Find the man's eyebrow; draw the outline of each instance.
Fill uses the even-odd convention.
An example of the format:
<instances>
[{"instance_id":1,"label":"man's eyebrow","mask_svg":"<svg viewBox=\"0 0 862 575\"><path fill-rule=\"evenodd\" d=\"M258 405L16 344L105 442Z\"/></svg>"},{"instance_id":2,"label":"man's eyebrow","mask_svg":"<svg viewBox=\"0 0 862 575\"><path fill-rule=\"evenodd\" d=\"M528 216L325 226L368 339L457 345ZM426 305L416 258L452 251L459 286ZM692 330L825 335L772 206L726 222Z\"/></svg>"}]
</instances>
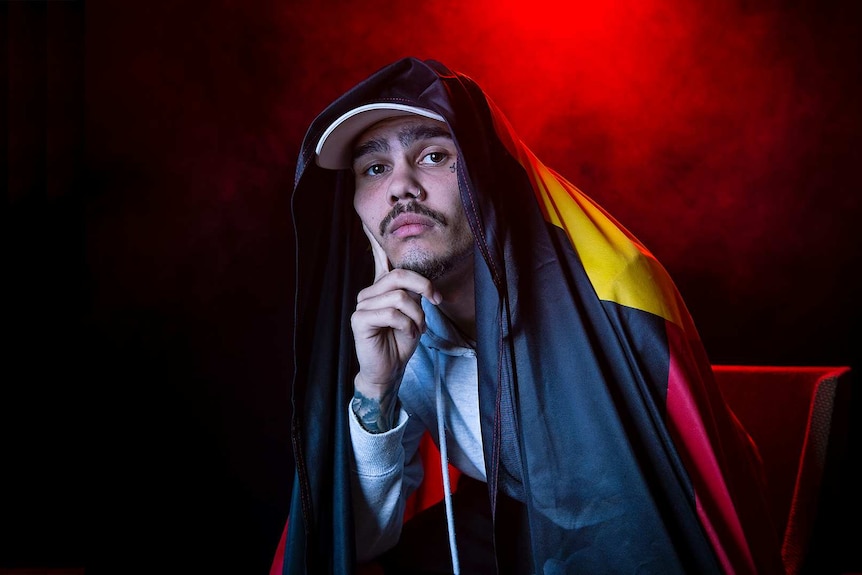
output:
<instances>
[{"instance_id":1,"label":"man's eyebrow","mask_svg":"<svg viewBox=\"0 0 862 575\"><path fill-rule=\"evenodd\" d=\"M398 137L400 144L405 148L420 140L438 138L444 138L452 140L452 136L446 127L433 125L420 124L418 125L408 125L399 130ZM382 138L367 140L353 149L353 162L366 154L390 152L390 147L388 141Z\"/></svg>"},{"instance_id":2,"label":"man's eyebrow","mask_svg":"<svg viewBox=\"0 0 862 575\"><path fill-rule=\"evenodd\" d=\"M423 124L417 125L407 125L400 130L398 135L401 145L406 148L418 140L435 138L440 137L452 139L450 132L443 126Z\"/></svg>"},{"instance_id":3,"label":"man's eyebrow","mask_svg":"<svg viewBox=\"0 0 862 575\"><path fill-rule=\"evenodd\" d=\"M388 142L383 139L371 139L357 146L353 151L353 161L365 155L377 152L381 153L384 152L388 152L390 149Z\"/></svg>"}]
</instances>

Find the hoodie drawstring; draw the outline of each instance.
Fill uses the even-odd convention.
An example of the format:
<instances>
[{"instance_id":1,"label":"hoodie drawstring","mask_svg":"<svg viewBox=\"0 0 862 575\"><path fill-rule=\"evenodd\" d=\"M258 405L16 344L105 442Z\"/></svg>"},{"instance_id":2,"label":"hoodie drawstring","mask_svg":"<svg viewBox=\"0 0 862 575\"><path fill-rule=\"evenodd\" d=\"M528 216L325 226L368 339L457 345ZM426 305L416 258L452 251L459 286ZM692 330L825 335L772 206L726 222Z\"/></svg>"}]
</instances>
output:
<instances>
[{"instance_id":1,"label":"hoodie drawstring","mask_svg":"<svg viewBox=\"0 0 862 575\"><path fill-rule=\"evenodd\" d=\"M445 409L443 395L443 387L440 375L438 349L431 347L432 352L434 369L434 379L438 428L438 438L443 486L450 551L454 575L460 575L460 569L455 535L453 505L452 500L451 481L449 470L445 424Z\"/></svg>"}]
</instances>

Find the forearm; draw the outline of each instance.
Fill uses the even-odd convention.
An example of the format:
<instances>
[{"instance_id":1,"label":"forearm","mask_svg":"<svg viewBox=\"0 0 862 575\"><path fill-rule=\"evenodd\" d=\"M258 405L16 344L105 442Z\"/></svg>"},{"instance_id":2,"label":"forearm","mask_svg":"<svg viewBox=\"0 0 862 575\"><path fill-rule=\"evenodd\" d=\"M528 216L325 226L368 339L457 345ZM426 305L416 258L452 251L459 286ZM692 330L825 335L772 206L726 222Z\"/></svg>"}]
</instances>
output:
<instances>
[{"instance_id":1,"label":"forearm","mask_svg":"<svg viewBox=\"0 0 862 575\"><path fill-rule=\"evenodd\" d=\"M396 543L400 535L405 499L403 495L404 451L401 440L406 422L406 415L401 425L385 433L368 433L358 417L350 416L350 429L354 458L352 482L357 557L361 562L370 559L390 548ZM352 415L357 414L351 405Z\"/></svg>"},{"instance_id":2,"label":"forearm","mask_svg":"<svg viewBox=\"0 0 862 575\"><path fill-rule=\"evenodd\" d=\"M387 389L378 397L368 395L356 384L351 407L359 422L366 431L375 434L381 433L391 430L396 426L398 418L398 409L397 386L392 386Z\"/></svg>"}]
</instances>

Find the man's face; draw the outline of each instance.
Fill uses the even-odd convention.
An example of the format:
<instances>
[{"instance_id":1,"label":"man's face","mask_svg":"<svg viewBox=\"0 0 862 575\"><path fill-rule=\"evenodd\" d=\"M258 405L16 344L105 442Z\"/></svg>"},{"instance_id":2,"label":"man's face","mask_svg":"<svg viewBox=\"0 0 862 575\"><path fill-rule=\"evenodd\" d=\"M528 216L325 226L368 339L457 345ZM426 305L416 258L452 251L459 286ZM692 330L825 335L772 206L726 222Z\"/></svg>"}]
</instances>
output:
<instances>
[{"instance_id":1,"label":"man's face","mask_svg":"<svg viewBox=\"0 0 862 575\"><path fill-rule=\"evenodd\" d=\"M353 169L355 176L354 206L362 221L381 244L393 267L413 270L432 280L445 276L449 271L471 259L473 240L460 198L455 164L457 159L455 146L446 124L418 116L402 116L378 122L360 135L354 147Z\"/></svg>"}]
</instances>

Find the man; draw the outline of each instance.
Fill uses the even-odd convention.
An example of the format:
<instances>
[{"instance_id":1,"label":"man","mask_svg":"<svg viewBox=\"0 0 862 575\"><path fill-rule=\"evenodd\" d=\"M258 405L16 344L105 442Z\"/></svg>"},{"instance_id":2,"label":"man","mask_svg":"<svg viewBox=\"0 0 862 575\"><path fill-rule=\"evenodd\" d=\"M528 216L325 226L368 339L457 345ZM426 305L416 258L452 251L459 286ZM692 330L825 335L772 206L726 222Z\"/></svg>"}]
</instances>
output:
<instances>
[{"instance_id":1,"label":"man","mask_svg":"<svg viewBox=\"0 0 862 575\"><path fill-rule=\"evenodd\" d=\"M468 476L485 482L474 345L476 337L473 248L474 240L462 206L456 172L457 150L445 122L412 114L377 121L354 141L351 166L355 177L354 205L371 243L375 264L375 283L359 293L352 321L359 371L354 381L353 417L349 417L357 471L353 494L357 518L357 551L360 561L372 558L396 544L400 534L406 496L415 488L424 470L416 452L424 430L437 429L442 421L449 435L451 461ZM432 561L441 557L446 568L447 553L428 545L429 534L423 530L416 534L422 544L406 546L394 561L403 572L419 573L418 566L429 570ZM468 563L474 573L494 564L492 554ZM462 551L471 559L477 549L485 549L481 539ZM438 406L434 393L442 393L445 380L445 400ZM438 307L424 311L419 297ZM453 565L459 565L458 555L451 556ZM416 353L423 332L422 351ZM490 543L491 529L483 533ZM324 139L320 151L328 150ZM436 526L443 529L445 519Z\"/></svg>"},{"instance_id":2,"label":"man","mask_svg":"<svg viewBox=\"0 0 862 575\"><path fill-rule=\"evenodd\" d=\"M376 559L388 572L541 573L781 573L780 555L762 495L756 450L719 394L696 329L670 277L642 244L578 189L541 163L514 134L502 114L472 80L439 64L408 58L383 68L330 105L309 127L299 161L292 204L297 246L297 276L293 439L296 473L288 529L273 570L285 573L352 573L360 563ZM455 495L444 472L446 503L402 524L405 501L423 478L417 448L426 429L440 448L443 470L451 463L462 474Z\"/></svg>"}]
</instances>

